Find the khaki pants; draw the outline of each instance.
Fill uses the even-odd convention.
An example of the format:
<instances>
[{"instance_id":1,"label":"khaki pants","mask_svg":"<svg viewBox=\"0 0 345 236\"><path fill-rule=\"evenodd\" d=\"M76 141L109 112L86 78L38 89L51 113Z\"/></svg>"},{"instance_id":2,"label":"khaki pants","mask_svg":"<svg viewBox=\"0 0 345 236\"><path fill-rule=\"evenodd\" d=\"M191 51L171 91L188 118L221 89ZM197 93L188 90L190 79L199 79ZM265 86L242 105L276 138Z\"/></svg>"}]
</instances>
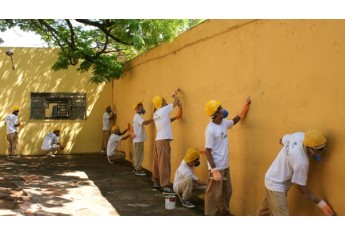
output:
<instances>
[{"instance_id":1,"label":"khaki pants","mask_svg":"<svg viewBox=\"0 0 345 236\"><path fill-rule=\"evenodd\" d=\"M170 140L156 140L154 146L154 150L153 167L152 180L156 186L158 184L162 187L170 186L171 164L171 154Z\"/></svg>"},{"instance_id":2,"label":"khaki pants","mask_svg":"<svg viewBox=\"0 0 345 236\"><path fill-rule=\"evenodd\" d=\"M134 157L133 166L136 171L142 169L142 165L144 156L144 142L137 142L139 143L134 143Z\"/></svg>"},{"instance_id":3,"label":"khaki pants","mask_svg":"<svg viewBox=\"0 0 345 236\"><path fill-rule=\"evenodd\" d=\"M230 172L229 168L223 170L219 170L222 176L225 180L223 179L219 181L215 181L209 178L205 194L205 215L209 216L226 215L230 214L230 201L232 193L232 188L230 176ZM210 171L209 173L209 177L213 177Z\"/></svg>"},{"instance_id":4,"label":"khaki pants","mask_svg":"<svg viewBox=\"0 0 345 236\"><path fill-rule=\"evenodd\" d=\"M194 186L194 182L192 178L190 177L185 177L179 184L178 189L178 193L183 195L181 196L184 201L189 200L192 196L192 194Z\"/></svg>"},{"instance_id":5,"label":"khaki pants","mask_svg":"<svg viewBox=\"0 0 345 236\"><path fill-rule=\"evenodd\" d=\"M112 161L120 160L121 159L125 159L126 157L126 153L124 151L120 151L116 150L114 155L112 156L108 156L108 158Z\"/></svg>"},{"instance_id":6,"label":"khaki pants","mask_svg":"<svg viewBox=\"0 0 345 236\"><path fill-rule=\"evenodd\" d=\"M107 146L109 138L110 138L111 132L110 130L103 130L103 140L101 150L102 150L106 152L107 150Z\"/></svg>"},{"instance_id":7,"label":"khaki pants","mask_svg":"<svg viewBox=\"0 0 345 236\"><path fill-rule=\"evenodd\" d=\"M50 149L43 149L41 150L48 153L46 154L56 154L58 150L61 150L61 147L59 145L55 144L53 144Z\"/></svg>"},{"instance_id":8,"label":"khaki pants","mask_svg":"<svg viewBox=\"0 0 345 236\"><path fill-rule=\"evenodd\" d=\"M287 192L277 192L266 189L266 193L265 197L262 201L257 213L258 216L288 216L287 197Z\"/></svg>"},{"instance_id":9,"label":"khaki pants","mask_svg":"<svg viewBox=\"0 0 345 236\"><path fill-rule=\"evenodd\" d=\"M8 148L8 155L17 155L18 136L18 133L17 132L13 132L15 133L7 134Z\"/></svg>"}]
</instances>

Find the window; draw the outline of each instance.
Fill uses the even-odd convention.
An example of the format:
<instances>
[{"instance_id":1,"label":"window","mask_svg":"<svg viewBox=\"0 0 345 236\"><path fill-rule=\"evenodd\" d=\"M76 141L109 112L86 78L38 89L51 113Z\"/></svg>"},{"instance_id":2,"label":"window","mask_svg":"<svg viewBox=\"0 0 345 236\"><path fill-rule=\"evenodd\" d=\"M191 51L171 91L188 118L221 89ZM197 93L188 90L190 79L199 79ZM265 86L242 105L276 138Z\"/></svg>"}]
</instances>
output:
<instances>
[{"instance_id":1,"label":"window","mask_svg":"<svg viewBox=\"0 0 345 236\"><path fill-rule=\"evenodd\" d=\"M75 120L86 119L86 93L31 93L31 120Z\"/></svg>"}]
</instances>

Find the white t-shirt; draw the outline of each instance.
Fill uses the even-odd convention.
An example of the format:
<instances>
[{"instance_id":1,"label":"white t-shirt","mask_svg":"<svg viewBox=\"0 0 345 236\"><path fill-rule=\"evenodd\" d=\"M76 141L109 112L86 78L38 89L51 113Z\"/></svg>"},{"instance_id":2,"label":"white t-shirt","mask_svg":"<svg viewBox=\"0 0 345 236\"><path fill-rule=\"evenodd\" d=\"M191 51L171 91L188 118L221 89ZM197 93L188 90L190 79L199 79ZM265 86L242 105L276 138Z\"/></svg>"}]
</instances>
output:
<instances>
[{"instance_id":1,"label":"white t-shirt","mask_svg":"<svg viewBox=\"0 0 345 236\"><path fill-rule=\"evenodd\" d=\"M206 137L206 142L205 147L211 149L212 149L211 153L213 157L213 160L218 170L223 170L229 167L229 147L227 133L227 129L230 129L234 124L233 120L231 120L223 119L221 124L219 125L216 124L211 121L208 125L206 129L205 135ZM208 169L210 170L212 169L209 163L208 164Z\"/></svg>"},{"instance_id":2,"label":"white t-shirt","mask_svg":"<svg viewBox=\"0 0 345 236\"><path fill-rule=\"evenodd\" d=\"M49 132L45 137L41 146L41 149L44 151L48 151L52 149L53 149L53 144L57 144L59 142L59 138L52 132Z\"/></svg>"},{"instance_id":3,"label":"white t-shirt","mask_svg":"<svg viewBox=\"0 0 345 236\"><path fill-rule=\"evenodd\" d=\"M178 187L181 181L186 177L191 177L194 181L198 180L198 177L193 173L194 168L189 166L183 159L175 173L175 176L173 185L173 189L176 193L178 191Z\"/></svg>"},{"instance_id":4,"label":"white t-shirt","mask_svg":"<svg viewBox=\"0 0 345 236\"><path fill-rule=\"evenodd\" d=\"M303 145L304 136L304 132L295 132L297 133L285 135L282 140L284 146L278 154L276 158L271 165L265 175L265 184L266 188L272 191L287 192L290 186L294 183L299 185L306 186L309 164L309 160L305 149Z\"/></svg>"},{"instance_id":5,"label":"white t-shirt","mask_svg":"<svg viewBox=\"0 0 345 236\"><path fill-rule=\"evenodd\" d=\"M103 117L103 130L111 130L111 120L109 119L111 116L108 112L104 112Z\"/></svg>"},{"instance_id":6,"label":"white t-shirt","mask_svg":"<svg viewBox=\"0 0 345 236\"><path fill-rule=\"evenodd\" d=\"M107 145L107 156L114 156L115 154L115 152L122 138L122 136L117 135L113 133L110 137Z\"/></svg>"},{"instance_id":7,"label":"white t-shirt","mask_svg":"<svg viewBox=\"0 0 345 236\"><path fill-rule=\"evenodd\" d=\"M146 135L143 123L144 121L144 119L137 113L136 113L133 119L133 126L134 132L136 136L133 140L134 143L143 142L146 140Z\"/></svg>"},{"instance_id":8,"label":"white t-shirt","mask_svg":"<svg viewBox=\"0 0 345 236\"><path fill-rule=\"evenodd\" d=\"M173 110L173 103L171 103L159 109L154 113L153 117L157 131L156 138L155 140L163 140L168 139L173 140L172 130L171 129L170 114Z\"/></svg>"},{"instance_id":9,"label":"white t-shirt","mask_svg":"<svg viewBox=\"0 0 345 236\"><path fill-rule=\"evenodd\" d=\"M18 116L17 116L13 114L8 114L10 115L7 115L5 119L6 129L7 134L9 134L17 132L17 128L18 127L14 126L19 124Z\"/></svg>"}]
</instances>

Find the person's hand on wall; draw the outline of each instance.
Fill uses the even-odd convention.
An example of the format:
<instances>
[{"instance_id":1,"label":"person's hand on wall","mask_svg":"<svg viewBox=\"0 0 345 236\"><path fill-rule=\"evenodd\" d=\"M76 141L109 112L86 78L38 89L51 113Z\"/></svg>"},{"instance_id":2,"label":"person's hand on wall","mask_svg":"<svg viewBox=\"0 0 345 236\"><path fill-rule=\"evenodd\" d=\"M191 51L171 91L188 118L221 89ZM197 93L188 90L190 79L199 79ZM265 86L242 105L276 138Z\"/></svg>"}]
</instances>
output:
<instances>
[{"instance_id":1,"label":"person's hand on wall","mask_svg":"<svg viewBox=\"0 0 345 236\"><path fill-rule=\"evenodd\" d=\"M328 205L324 200L321 200L317 205L323 212L325 216L333 216L334 214L330 207Z\"/></svg>"},{"instance_id":2,"label":"person's hand on wall","mask_svg":"<svg viewBox=\"0 0 345 236\"><path fill-rule=\"evenodd\" d=\"M177 93L182 91L178 88L179 89L175 90L172 94L172 98L173 96L179 94Z\"/></svg>"},{"instance_id":3,"label":"person's hand on wall","mask_svg":"<svg viewBox=\"0 0 345 236\"><path fill-rule=\"evenodd\" d=\"M250 103L251 105L251 100L249 96L245 101L245 104L243 109L239 115L239 116L242 120L246 115L249 109Z\"/></svg>"}]
</instances>

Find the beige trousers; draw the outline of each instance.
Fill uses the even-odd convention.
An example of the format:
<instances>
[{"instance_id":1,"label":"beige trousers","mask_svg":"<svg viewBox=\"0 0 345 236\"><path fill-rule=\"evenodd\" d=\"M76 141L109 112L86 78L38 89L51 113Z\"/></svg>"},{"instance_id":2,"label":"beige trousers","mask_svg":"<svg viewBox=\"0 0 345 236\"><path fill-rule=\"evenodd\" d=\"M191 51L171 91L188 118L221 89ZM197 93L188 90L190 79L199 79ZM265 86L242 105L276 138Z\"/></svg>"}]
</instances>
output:
<instances>
[{"instance_id":1,"label":"beige trousers","mask_svg":"<svg viewBox=\"0 0 345 236\"><path fill-rule=\"evenodd\" d=\"M8 155L17 155L18 138L18 134L17 132L13 132L15 133L7 134L8 148Z\"/></svg>"},{"instance_id":2,"label":"beige trousers","mask_svg":"<svg viewBox=\"0 0 345 236\"><path fill-rule=\"evenodd\" d=\"M288 216L287 196L287 192L277 192L266 189L266 193L265 197L262 201L257 213L258 216Z\"/></svg>"},{"instance_id":3,"label":"beige trousers","mask_svg":"<svg viewBox=\"0 0 345 236\"><path fill-rule=\"evenodd\" d=\"M124 151L120 151L116 150L114 155L112 156L108 156L108 158L112 161L120 160L121 159L125 159L126 157L126 153Z\"/></svg>"},{"instance_id":4,"label":"beige trousers","mask_svg":"<svg viewBox=\"0 0 345 236\"><path fill-rule=\"evenodd\" d=\"M111 133L111 131L109 130L103 130L103 140L101 150L105 151L106 153L108 141L110 137Z\"/></svg>"},{"instance_id":5,"label":"beige trousers","mask_svg":"<svg viewBox=\"0 0 345 236\"><path fill-rule=\"evenodd\" d=\"M134 155L133 166L136 171L142 169L142 165L144 156L144 142L137 142L139 143L134 143Z\"/></svg>"},{"instance_id":6,"label":"beige trousers","mask_svg":"<svg viewBox=\"0 0 345 236\"><path fill-rule=\"evenodd\" d=\"M189 200L192 196L192 194L194 186L194 182L192 178L190 177L185 177L179 184L178 189L178 193L183 195L181 196L184 201Z\"/></svg>"},{"instance_id":7,"label":"beige trousers","mask_svg":"<svg viewBox=\"0 0 345 236\"><path fill-rule=\"evenodd\" d=\"M230 215L230 201L232 193L232 188L230 176L230 172L229 168L219 171L224 179L219 181L215 181L211 178L214 178L209 170L209 178L205 194L205 215L209 216Z\"/></svg>"},{"instance_id":8,"label":"beige trousers","mask_svg":"<svg viewBox=\"0 0 345 236\"><path fill-rule=\"evenodd\" d=\"M155 185L159 185L162 187L170 186L171 164L171 153L170 140L157 140L154 145L153 160L153 166L152 181L153 181Z\"/></svg>"}]
</instances>

